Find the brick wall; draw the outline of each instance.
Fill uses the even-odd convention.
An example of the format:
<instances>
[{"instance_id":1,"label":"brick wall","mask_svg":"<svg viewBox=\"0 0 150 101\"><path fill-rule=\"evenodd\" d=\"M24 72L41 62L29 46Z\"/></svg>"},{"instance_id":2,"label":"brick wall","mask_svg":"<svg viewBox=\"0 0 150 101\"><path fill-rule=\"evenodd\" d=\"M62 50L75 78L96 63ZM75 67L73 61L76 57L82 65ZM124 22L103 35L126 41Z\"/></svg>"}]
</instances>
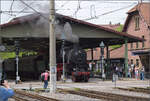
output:
<instances>
[{"instance_id":1,"label":"brick wall","mask_svg":"<svg viewBox=\"0 0 150 101\"><path fill-rule=\"evenodd\" d=\"M139 56L133 56L131 52L133 51L140 50L146 50L150 48L150 38L149 33L150 33L146 23L145 22L142 18L142 17L137 14L138 15L134 15L131 19L128 25L127 32L129 34L143 38L142 37L143 35L146 41L145 40L144 45L146 46L142 47L142 42L138 42L139 45L138 46L140 47L136 48L136 43L133 43L133 48L131 48L131 44L128 44L128 51L129 49L128 53L128 57L130 62L132 58L135 65L136 63L136 59L139 59L140 64L139 65L140 68L142 64L141 64ZM139 22L139 27L140 29L139 30L135 30L135 17L138 16L140 17Z\"/></svg>"}]
</instances>

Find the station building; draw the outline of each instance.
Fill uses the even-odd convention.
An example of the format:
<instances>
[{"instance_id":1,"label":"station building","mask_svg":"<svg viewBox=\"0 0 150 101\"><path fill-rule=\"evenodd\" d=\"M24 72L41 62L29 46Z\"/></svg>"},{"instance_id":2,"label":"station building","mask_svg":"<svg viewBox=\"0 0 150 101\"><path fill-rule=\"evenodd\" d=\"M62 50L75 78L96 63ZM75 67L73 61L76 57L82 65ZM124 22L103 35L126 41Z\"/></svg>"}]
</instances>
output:
<instances>
[{"instance_id":1,"label":"station building","mask_svg":"<svg viewBox=\"0 0 150 101\"><path fill-rule=\"evenodd\" d=\"M136 68L140 70L140 69L143 65L145 68L146 73L148 73L150 70L150 3L140 3L134 7L127 12L128 15L125 22L122 32L125 32L131 35L133 35L139 37L143 39L143 42L136 42L128 43L128 66L134 65L135 67ZM124 63L125 59L124 57L125 45L123 45L119 48L118 48L111 50L111 49L109 50L110 54L110 59L112 62L113 63L119 64L123 64L124 67ZM99 61L100 57L100 51L99 53L100 48L96 48L98 49L94 49L93 55L94 59L94 61ZM110 25L106 25L105 27L114 28L116 29L117 28ZM91 54L90 52L91 50L88 51L89 57L89 61L91 58ZM105 57L106 59L106 54Z\"/></svg>"}]
</instances>

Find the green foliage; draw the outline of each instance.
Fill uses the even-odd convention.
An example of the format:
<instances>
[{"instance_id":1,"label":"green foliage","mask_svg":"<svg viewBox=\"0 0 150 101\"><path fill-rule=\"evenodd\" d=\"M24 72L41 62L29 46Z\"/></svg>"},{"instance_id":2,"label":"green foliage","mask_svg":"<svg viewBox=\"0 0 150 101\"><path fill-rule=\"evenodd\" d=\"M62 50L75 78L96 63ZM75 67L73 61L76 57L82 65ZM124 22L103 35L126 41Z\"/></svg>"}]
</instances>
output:
<instances>
[{"instance_id":1,"label":"green foliage","mask_svg":"<svg viewBox=\"0 0 150 101\"><path fill-rule=\"evenodd\" d=\"M15 58L16 56L15 52L0 52L0 56L2 59ZM34 52L20 52L19 55L19 57L22 57L24 55L30 56L31 55L36 55L38 53Z\"/></svg>"},{"instance_id":2,"label":"green foliage","mask_svg":"<svg viewBox=\"0 0 150 101\"><path fill-rule=\"evenodd\" d=\"M80 91L80 88L74 88L75 91Z\"/></svg>"},{"instance_id":3,"label":"green foliage","mask_svg":"<svg viewBox=\"0 0 150 101\"><path fill-rule=\"evenodd\" d=\"M95 74L99 75L101 71L100 70L96 70L98 71L95 71Z\"/></svg>"},{"instance_id":4,"label":"green foliage","mask_svg":"<svg viewBox=\"0 0 150 101\"><path fill-rule=\"evenodd\" d=\"M120 25L117 29L116 27L116 31L122 32L123 28L123 25Z\"/></svg>"},{"instance_id":5,"label":"green foliage","mask_svg":"<svg viewBox=\"0 0 150 101\"><path fill-rule=\"evenodd\" d=\"M114 45L110 46L110 48L115 49L119 48L123 45Z\"/></svg>"},{"instance_id":6,"label":"green foliage","mask_svg":"<svg viewBox=\"0 0 150 101\"><path fill-rule=\"evenodd\" d=\"M117 29L116 27L116 31L122 32L123 29L123 25L120 25ZM110 48L115 49L119 48L123 45L114 45L110 46Z\"/></svg>"},{"instance_id":7,"label":"green foliage","mask_svg":"<svg viewBox=\"0 0 150 101\"><path fill-rule=\"evenodd\" d=\"M15 56L15 52L0 52L0 57L3 59L14 58Z\"/></svg>"}]
</instances>

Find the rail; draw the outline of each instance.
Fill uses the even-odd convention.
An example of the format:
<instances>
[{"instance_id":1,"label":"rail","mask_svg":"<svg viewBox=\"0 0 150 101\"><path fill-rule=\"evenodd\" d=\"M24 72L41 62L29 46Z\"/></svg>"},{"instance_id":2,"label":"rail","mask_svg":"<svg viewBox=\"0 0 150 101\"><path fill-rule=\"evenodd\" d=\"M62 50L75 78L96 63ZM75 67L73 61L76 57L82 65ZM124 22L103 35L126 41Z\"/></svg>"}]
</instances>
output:
<instances>
[{"instance_id":1,"label":"rail","mask_svg":"<svg viewBox=\"0 0 150 101\"><path fill-rule=\"evenodd\" d=\"M78 90L73 90L59 89L60 92L70 93L71 94L75 94L88 97L92 98L101 99L112 101L150 101L150 98L141 97L133 96L124 95L111 93L96 91L81 89L79 88Z\"/></svg>"},{"instance_id":2,"label":"rail","mask_svg":"<svg viewBox=\"0 0 150 101\"><path fill-rule=\"evenodd\" d=\"M15 101L33 101L31 100L35 101L33 100L38 101L59 101L59 100L47 97L36 94L31 94L31 93L19 90L15 90L15 96L14 94L13 99L15 99Z\"/></svg>"}]
</instances>

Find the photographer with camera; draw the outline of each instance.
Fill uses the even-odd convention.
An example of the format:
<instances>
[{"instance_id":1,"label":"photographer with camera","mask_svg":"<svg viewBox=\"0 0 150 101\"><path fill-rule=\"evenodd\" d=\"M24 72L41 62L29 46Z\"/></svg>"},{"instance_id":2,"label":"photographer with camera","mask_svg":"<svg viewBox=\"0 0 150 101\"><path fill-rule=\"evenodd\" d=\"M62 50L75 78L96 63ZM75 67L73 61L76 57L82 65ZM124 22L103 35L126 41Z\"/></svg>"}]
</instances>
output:
<instances>
[{"instance_id":1,"label":"photographer with camera","mask_svg":"<svg viewBox=\"0 0 150 101\"><path fill-rule=\"evenodd\" d=\"M10 87L8 83L5 79L6 79L6 75L5 77L3 70L2 66L3 68L2 62L3 62L0 58L0 101L8 101L8 98L12 97L14 94L14 92Z\"/></svg>"},{"instance_id":2,"label":"photographer with camera","mask_svg":"<svg viewBox=\"0 0 150 101\"><path fill-rule=\"evenodd\" d=\"M5 80L1 80L0 91L0 101L8 101L8 98L12 97L14 94L14 92L10 87L7 81Z\"/></svg>"}]
</instances>

